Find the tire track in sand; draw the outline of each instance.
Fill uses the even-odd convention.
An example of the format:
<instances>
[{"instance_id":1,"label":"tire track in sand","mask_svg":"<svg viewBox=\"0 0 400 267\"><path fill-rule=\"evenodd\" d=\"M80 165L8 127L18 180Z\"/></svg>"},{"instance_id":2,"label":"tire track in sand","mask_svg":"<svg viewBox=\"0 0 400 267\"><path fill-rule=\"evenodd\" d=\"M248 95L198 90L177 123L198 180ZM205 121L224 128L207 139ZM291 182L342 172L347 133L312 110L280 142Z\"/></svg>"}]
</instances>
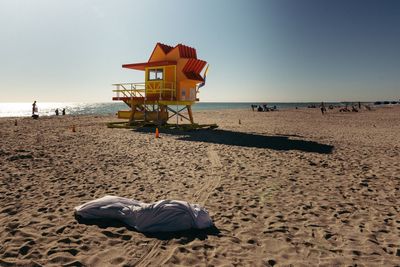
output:
<instances>
[{"instance_id":1,"label":"tire track in sand","mask_svg":"<svg viewBox=\"0 0 400 267\"><path fill-rule=\"evenodd\" d=\"M220 183L223 166L217 153L211 146L207 150L207 155L209 159L211 164L210 173L206 178L204 185L200 189L194 193L193 203L197 203L204 206L213 191L217 188ZM157 240L150 250L139 259L135 264L135 266L161 266L165 264L173 255L174 250L175 246L162 251L158 248L162 245L167 245L169 242L169 240Z\"/></svg>"},{"instance_id":2,"label":"tire track in sand","mask_svg":"<svg viewBox=\"0 0 400 267\"><path fill-rule=\"evenodd\" d=\"M204 205L208 199L210 195L219 184L221 179L222 163L221 165L220 159L216 151L211 147L209 147L207 151L207 154L209 159L211 163L211 172L208 176L206 180L204 185L198 191L194 193L194 202Z\"/></svg>"}]
</instances>

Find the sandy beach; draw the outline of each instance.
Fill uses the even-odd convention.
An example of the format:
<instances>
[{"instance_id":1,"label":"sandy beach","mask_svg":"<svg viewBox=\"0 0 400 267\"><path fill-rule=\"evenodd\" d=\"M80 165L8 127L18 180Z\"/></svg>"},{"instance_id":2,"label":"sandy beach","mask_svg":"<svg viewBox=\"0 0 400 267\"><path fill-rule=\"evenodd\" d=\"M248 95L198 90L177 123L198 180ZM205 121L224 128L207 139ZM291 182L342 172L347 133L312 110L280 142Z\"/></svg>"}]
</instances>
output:
<instances>
[{"instance_id":1,"label":"sandy beach","mask_svg":"<svg viewBox=\"0 0 400 267\"><path fill-rule=\"evenodd\" d=\"M105 122L118 121L114 116L76 116L42 117L38 120L27 118L0 118L0 266L282 266L399 266L400 259L400 105L353 113L341 113L336 109L323 116L318 109L305 109L270 112L253 112L249 110L227 110L194 112L197 123L217 123L220 128L210 131L178 132L160 132L160 138L155 139L153 130L110 129L105 126ZM78 222L74 216L74 207L108 194L149 202L165 199L178 199L201 204L208 210L216 226L205 231L190 231L166 234L143 234L118 223L93 225ZM73 124L77 132L70 131Z\"/></svg>"}]
</instances>

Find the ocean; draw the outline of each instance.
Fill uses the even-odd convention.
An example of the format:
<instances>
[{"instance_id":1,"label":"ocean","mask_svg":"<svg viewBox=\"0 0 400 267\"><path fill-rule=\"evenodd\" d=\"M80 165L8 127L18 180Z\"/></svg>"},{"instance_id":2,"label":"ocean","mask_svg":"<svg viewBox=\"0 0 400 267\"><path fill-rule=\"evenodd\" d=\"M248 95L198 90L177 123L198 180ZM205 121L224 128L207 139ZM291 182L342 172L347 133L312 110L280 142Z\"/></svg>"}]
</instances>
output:
<instances>
[{"instance_id":1,"label":"ocean","mask_svg":"<svg viewBox=\"0 0 400 267\"><path fill-rule=\"evenodd\" d=\"M58 107L61 115L61 110L65 107L67 115L101 115L114 114L119 110L128 110L127 104L115 102L89 103L65 103L45 102L43 103L37 102L38 112L40 116L46 116L55 115L55 111ZM32 103L0 103L0 117L24 117L31 116L32 112ZM213 102L203 102L193 105L193 111L206 110L235 109L246 109L251 110L251 104L263 104L265 103L235 102L223 102L219 103ZM275 106L279 109L288 109L298 107L306 107L313 104L319 106L320 103L312 102L304 103L285 103L271 102L266 104L269 108ZM331 105L344 105L341 103L325 103L326 106Z\"/></svg>"}]
</instances>

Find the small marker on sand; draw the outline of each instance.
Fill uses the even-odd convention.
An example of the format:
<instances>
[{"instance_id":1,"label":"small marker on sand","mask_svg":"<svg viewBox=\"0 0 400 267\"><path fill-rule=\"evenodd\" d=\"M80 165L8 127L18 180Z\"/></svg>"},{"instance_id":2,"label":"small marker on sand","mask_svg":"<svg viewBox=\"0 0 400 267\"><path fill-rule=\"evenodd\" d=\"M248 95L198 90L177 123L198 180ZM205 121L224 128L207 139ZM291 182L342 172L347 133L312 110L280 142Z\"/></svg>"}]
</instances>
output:
<instances>
[{"instance_id":1,"label":"small marker on sand","mask_svg":"<svg viewBox=\"0 0 400 267\"><path fill-rule=\"evenodd\" d=\"M241 124L241 120L239 118L239 126Z\"/></svg>"},{"instance_id":2,"label":"small marker on sand","mask_svg":"<svg viewBox=\"0 0 400 267\"><path fill-rule=\"evenodd\" d=\"M72 125L72 132L76 132L76 130L75 125Z\"/></svg>"},{"instance_id":3,"label":"small marker on sand","mask_svg":"<svg viewBox=\"0 0 400 267\"><path fill-rule=\"evenodd\" d=\"M17 120L16 119L14 125L17 126L18 124Z\"/></svg>"},{"instance_id":4,"label":"small marker on sand","mask_svg":"<svg viewBox=\"0 0 400 267\"><path fill-rule=\"evenodd\" d=\"M159 130L157 127L155 133L155 138L159 138Z\"/></svg>"}]
</instances>

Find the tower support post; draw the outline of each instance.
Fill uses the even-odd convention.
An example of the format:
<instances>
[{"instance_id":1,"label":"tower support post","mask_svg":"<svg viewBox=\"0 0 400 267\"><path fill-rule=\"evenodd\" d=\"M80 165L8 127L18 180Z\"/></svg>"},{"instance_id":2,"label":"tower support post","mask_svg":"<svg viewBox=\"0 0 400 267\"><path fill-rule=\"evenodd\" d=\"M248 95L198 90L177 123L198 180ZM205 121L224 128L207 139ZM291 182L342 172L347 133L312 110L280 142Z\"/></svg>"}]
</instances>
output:
<instances>
[{"instance_id":1,"label":"tower support post","mask_svg":"<svg viewBox=\"0 0 400 267\"><path fill-rule=\"evenodd\" d=\"M134 101L132 98L131 103L131 112L129 120L129 124L133 124L134 122L134 117L136 110L136 104L135 106Z\"/></svg>"},{"instance_id":2,"label":"tower support post","mask_svg":"<svg viewBox=\"0 0 400 267\"><path fill-rule=\"evenodd\" d=\"M186 108L187 106L188 113L190 120L191 124L194 124L193 116L192 112L191 105L187 105Z\"/></svg>"}]
</instances>

